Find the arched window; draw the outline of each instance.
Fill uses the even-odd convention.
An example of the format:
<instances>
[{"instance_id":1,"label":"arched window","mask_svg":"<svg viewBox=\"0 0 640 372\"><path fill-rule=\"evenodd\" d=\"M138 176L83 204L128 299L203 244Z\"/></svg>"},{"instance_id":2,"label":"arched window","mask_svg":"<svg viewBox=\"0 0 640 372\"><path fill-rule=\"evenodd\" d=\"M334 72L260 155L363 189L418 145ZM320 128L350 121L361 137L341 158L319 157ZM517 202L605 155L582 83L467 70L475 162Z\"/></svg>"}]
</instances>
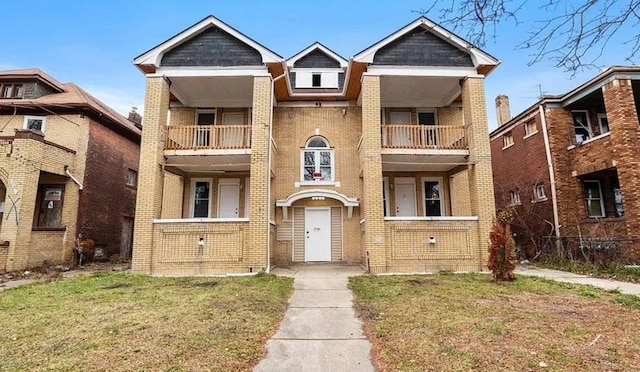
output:
<instances>
[{"instance_id":1,"label":"arched window","mask_svg":"<svg viewBox=\"0 0 640 372\"><path fill-rule=\"evenodd\" d=\"M301 181L334 181L334 164L333 149L330 148L326 139L319 136L314 136L309 139L301 153Z\"/></svg>"}]
</instances>

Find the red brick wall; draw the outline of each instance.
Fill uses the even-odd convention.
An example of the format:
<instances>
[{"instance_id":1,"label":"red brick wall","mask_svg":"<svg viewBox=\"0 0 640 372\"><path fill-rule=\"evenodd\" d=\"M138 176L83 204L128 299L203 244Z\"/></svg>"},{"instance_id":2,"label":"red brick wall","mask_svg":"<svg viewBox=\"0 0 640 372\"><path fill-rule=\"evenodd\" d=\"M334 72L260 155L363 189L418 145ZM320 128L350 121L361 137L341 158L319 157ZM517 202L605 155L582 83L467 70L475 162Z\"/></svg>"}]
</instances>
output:
<instances>
[{"instance_id":1,"label":"red brick wall","mask_svg":"<svg viewBox=\"0 0 640 372\"><path fill-rule=\"evenodd\" d=\"M97 245L105 245L107 256L119 253L123 221L125 217L133 217L135 211L136 189L125 185L129 168L138 171L139 155L139 140L134 140L116 132L92 120L90 128L84 186L80 199L80 206L77 231L86 237L94 240Z\"/></svg>"},{"instance_id":2,"label":"red brick wall","mask_svg":"<svg viewBox=\"0 0 640 372\"><path fill-rule=\"evenodd\" d=\"M491 140L491 149L496 205L496 210L502 210L511 203L510 191L518 189L520 194L522 205L516 208L517 216L512 225L516 243L526 251L531 253L533 246L531 239L537 236L552 234L553 218L553 212L551 198L551 189L541 122L537 112L534 118L537 124L538 132L525 138L525 125L530 119L520 121L513 126L511 130L515 144L503 149L503 136L497 136ZM544 183L547 200L543 201L534 200L534 190L536 183Z\"/></svg>"}]
</instances>

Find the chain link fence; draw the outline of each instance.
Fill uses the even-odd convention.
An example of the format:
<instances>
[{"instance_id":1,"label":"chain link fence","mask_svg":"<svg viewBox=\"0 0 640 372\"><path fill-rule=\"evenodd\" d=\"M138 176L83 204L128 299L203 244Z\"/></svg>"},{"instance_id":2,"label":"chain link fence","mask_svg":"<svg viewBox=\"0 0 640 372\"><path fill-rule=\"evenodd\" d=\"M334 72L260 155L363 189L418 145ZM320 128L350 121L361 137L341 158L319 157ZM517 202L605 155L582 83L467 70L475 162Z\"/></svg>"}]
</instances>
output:
<instances>
[{"instance_id":1,"label":"chain link fence","mask_svg":"<svg viewBox=\"0 0 640 372\"><path fill-rule=\"evenodd\" d=\"M640 237L604 237L582 236L564 236L560 237L552 236L546 236L541 238L540 248L541 247L539 259L543 260L547 260L558 263L567 262L582 262L596 265L602 267L606 267L612 264L627 264L632 263L633 259L640 250Z\"/></svg>"}]
</instances>

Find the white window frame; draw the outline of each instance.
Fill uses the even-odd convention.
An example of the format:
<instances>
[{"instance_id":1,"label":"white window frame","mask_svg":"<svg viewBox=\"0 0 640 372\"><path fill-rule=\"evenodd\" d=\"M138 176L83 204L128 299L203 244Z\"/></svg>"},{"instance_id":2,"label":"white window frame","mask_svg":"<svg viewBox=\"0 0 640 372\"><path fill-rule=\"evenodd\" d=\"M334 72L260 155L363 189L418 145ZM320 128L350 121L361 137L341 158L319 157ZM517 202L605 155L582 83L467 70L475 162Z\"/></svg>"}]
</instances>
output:
<instances>
[{"instance_id":1,"label":"white window frame","mask_svg":"<svg viewBox=\"0 0 640 372\"><path fill-rule=\"evenodd\" d=\"M212 178L192 178L190 181L190 193L189 216L191 218L196 218L194 216L195 190L195 186L196 182L208 182L209 184L208 206L207 213L207 217L196 217L199 218L210 218L211 216L212 191L213 182Z\"/></svg>"},{"instance_id":2,"label":"white window frame","mask_svg":"<svg viewBox=\"0 0 640 372\"><path fill-rule=\"evenodd\" d=\"M509 131L503 135L503 149L505 149L514 145L515 142L513 134L511 131Z\"/></svg>"},{"instance_id":3,"label":"white window frame","mask_svg":"<svg viewBox=\"0 0 640 372\"><path fill-rule=\"evenodd\" d=\"M538 133L538 128L537 123L535 119L532 119L524 123L525 135L525 137L528 137ZM532 123L534 126L535 124L535 130L531 130L530 125L528 125Z\"/></svg>"},{"instance_id":4,"label":"white window frame","mask_svg":"<svg viewBox=\"0 0 640 372\"><path fill-rule=\"evenodd\" d=\"M576 141L575 143L581 143L590 139L594 137L593 130L593 128L590 121L589 112L588 110L571 110L572 120L572 128L574 137ZM584 113L586 118L587 123L586 125L588 134L588 138L583 139L582 141L578 141L577 135L575 131L576 126L575 125L575 121L573 114L575 113Z\"/></svg>"},{"instance_id":5,"label":"white window frame","mask_svg":"<svg viewBox=\"0 0 640 372\"><path fill-rule=\"evenodd\" d=\"M517 205L521 205L521 196L520 198L519 190L511 190L510 193L510 197L511 203Z\"/></svg>"},{"instance_id":6,"label":"white window frame","mask_svg":"<svg viewBox=\"0 0 640 372\"><path fill-rule=\"evenodd\" d=\"M290 71L296 74L295 88L312 88L319 89L317 88L339 89L339 73L344 71L339 68L294 68ZM313 75L320 75L320 86L313 86Z\"/></svg>"},{"instance_id":7,"label":"white window frame","mask_svg":"<svg viewBox=\"0 0 640 372\"><path fill-rule=\"evenodd\" d=\"M391 216L390 205L389 183L389 178L387 177L383 177L383 193L384 191L383 197L383 201L385 206L386 212L385 216L383 217L387 217Z\"/></svg>"},{"instance_id":8,"label":"white window frame","mask_svg":"<svg viewBox=\"0 0 640 372\"><path fill-rule=\"evenodd\" d=\"M445 207L444 205L445 201L443 185L444 185L443 178L441 177L422 177L421 180L422 197L423 211L423 215L426 217L441 217L445 216ZM438 183L440 194L439 193L440 198L438 199L440 202L440 216L426 216L426 203L427 205L426 191L424 185L424 183L427 181L433 182L434 181Z\"/></svg>"},{"instance_id":9,"label":"white window frame","mask_svg":"<svg viewBox=\"0 0 640 372\"><path fill-rule=\"evenodd\" d=\"M29 130L28 129L28 120L33 119L38 120L42 120L42 125L40 131L40 132L45 133L46 120L47 118L46 116L26 115L24 116L23 125L23 129Z\"/></svg>"},{"instance_id":10,"label":"white window frame","mask_svg":"<svg viewBox=\"0 0 640 372\"><path fill-rule=\"evenodd\" d=\"M600 135L602 135L610 132L610 129L609 124L607 124L607 128L609 129L605 132L603 128L603 124L602 119L606 119L608 123L608 119L606 113L598 113L597 115L598 123L600 131Z\"/></svg>"},{"instance_id":11,"label":"white window frame","mask_svg":"<svg viewBox=\"0 0 640 372\"><path fill-rule=\"evenodd\" d=\"M132 187L137 187L138 175L138 171L133 169L131 169L129 168L127 172L126 185ZM132 177L130 176L133 175L133 182L130 182Z\"/></svg>"},{"instance_id":12,"label":"white window frame","mask_svg":"<svg viewBox=\"0 0 640 372\"><path fill-rule=\"evenodd\" d=\"M305 147L301 149L300 156L300 183L332 182L331 183L335 182L335 153L333 148L331 148L329 143L327 139L321 136L312 136L305 142ZM330 152L331 160L331 180L305 180L304 178L305 172L304 174L305 163L304 165L305 152L314 152L314 164L315 168L314 172L320 172L320 152ZM328 147L317 147L311 148L307 147L310 141L315 140L313 139L319 138L323 140Z\"/></svg>"},{"instance_id":13,"label":"white window frame","mask_svg":"<svg viewBox=\"0 0 640 372\"><path fill-rule=\"evenodd\" d=\"M584 192L586 191L585 184L588 182L593 183L597 183L599 194L600 195L599 199L590 199L588 195L587 196L585 192L585 199L584 199L587 203L586 207L587 217L590 218L601 218L606 217L606 215L604 203L604 196L602 192L602 189L601 184L599 180L584 180L582 185L583 189L583 193ZM588 202L591 200L595 200L599 201L601 214L598 216L593 216L589 215L589 213Z\"/></svg>"},{"instance_id":14,"label":"white window frame","mask_svg":"<svg viewBox=\"0 0 640 372\"><path fill-rule=\"evenodd\" d=\"M544 183L536 183L534 187L534 192L535 200L538 201L542 201L547 200L546 192Z\"/></svg>"},{"instance_id":15,"label":"white window frame","mask_svg":"<svg viewBox=\"0 0 640 372\"><path fill-rule=\"evenodd\" d=\"M245 218L249 218L250 197L250 178L245 178L244 195L245 199L244 204L244 214Z\"/></svg>"}]
</instances>

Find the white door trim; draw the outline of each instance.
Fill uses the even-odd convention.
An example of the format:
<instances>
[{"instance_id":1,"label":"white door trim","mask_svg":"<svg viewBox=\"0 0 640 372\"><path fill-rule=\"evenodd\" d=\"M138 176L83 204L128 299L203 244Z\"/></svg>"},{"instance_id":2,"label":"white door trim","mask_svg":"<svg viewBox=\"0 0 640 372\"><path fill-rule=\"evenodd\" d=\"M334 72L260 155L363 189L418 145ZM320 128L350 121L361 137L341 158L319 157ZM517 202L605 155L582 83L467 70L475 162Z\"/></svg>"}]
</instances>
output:
<instances>
[{"instance_id":1,"label":"white door trim","mask_svg":"<svg viewBox=\"0 0 640 372\"><path fill-rule=\"evenodd\" d=\"M413 186L412 189L414 202L413 209L413 216L417 216L417 207L416 182L415 178L411 177L395 177L394 180L394 195L396 210L395 216L397 216L398 206L398 197L397 199L398 185L401 184L409 184Z\"/></svg>"},{"instance_id":2,"label":"white door trim","mask_svg":"<svg viewBox=\"0 0 640 372\"><path fill-rule=\"evenodd\" d=\"M325 207L305 207L305 215L304 254L304 262L331 262L331 240L332 236L331 225L331 206ZM321 258L327 258L326 260L322 259L317 260L315 256L311 261L309 258L307 232L308 227L311 221L308 217L307 211L323 211L327 212L327 218L324 222L328 224L328 231L324 237L327 238L329 244L326 250L322 252L327 256Z\"/></svg>"},{"instance_id":3,"label":"white door trim","mask_svg":"<svg viewBox=\"0 0 640 372\"><path fill-rule=\"evenodd\" d=\"M236 185L239 195L240 178L219 178L218 181L218 193L217 208L217 212L216 217L220 218L221 213L221 193L223 185ZM236 210L239 210L239 196L236 202ZM237 214L236 217L240 217Z\"/></svg>"},{"instance_id":4,"label":"white door trim","mask_svg":"<svg viewBox=\"0 0 640 372\"><path fill-rule=\"evenodd\" d=\"M422 177L421 180L422 197L423 211L423 215L427 216L426 215L426 191L424 187L425 181L434 181L438 182L439 187L440 213L440 217L445 216L445 201L444 184L443 177Z\"/></svg>"}]
</instances>

